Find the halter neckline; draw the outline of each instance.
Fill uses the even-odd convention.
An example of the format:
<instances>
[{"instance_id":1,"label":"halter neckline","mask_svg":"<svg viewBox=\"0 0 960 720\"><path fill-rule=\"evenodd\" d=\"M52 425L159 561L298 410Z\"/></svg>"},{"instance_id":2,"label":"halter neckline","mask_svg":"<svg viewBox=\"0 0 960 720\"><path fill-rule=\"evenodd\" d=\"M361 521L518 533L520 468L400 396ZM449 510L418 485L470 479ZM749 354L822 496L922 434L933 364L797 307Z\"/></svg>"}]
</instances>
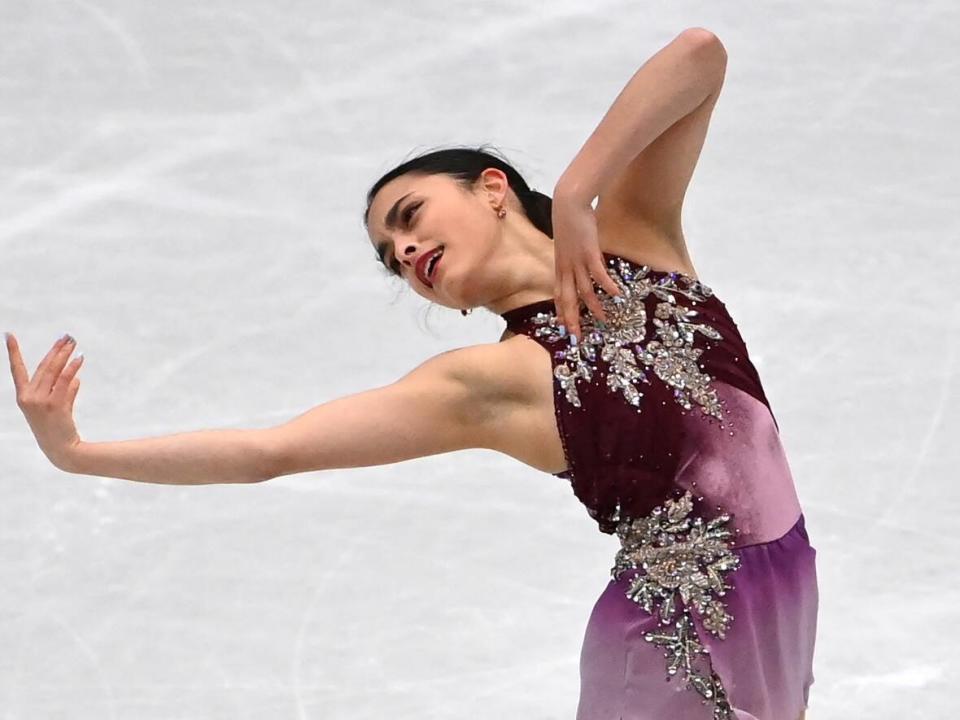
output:
<instances>
[{"instance_id":1,"label":"halter neckline","mask_svg":"<svg viewBox=\"0 0 960 720\"><path fill-rule=\"evenodd\" d=\"M527 317L540 312L556 312L555 298L551 297L534 301L500 313L501 317L506 321L508 327ZM645 276L669 276L682 278L689 284L702 282L697 278L681 271L665 269L656 269L644 264L641 264L619 255L603 252L604 259L614 259L623 261L637 270L641 274Z\"/></svg>"}]
</instances>

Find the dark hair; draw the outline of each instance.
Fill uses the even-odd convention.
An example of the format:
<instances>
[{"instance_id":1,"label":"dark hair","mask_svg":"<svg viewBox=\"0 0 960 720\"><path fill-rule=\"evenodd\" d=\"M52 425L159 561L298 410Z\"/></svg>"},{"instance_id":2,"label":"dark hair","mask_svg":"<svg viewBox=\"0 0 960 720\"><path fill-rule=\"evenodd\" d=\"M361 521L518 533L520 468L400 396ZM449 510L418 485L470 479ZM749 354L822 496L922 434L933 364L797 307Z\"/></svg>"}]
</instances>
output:
<instances>
[{"instance_id":1,"label":"dark hair","mask_svg":"<svg viewBox=\"0 0 960 720\"><path fill-rule=\"evenodd\" d=\"M465 188L470 189L484 170L491 167L499 169L506 175L510 187L518 197L525 214L536 228L552 238L552 198L529 187L524 179L511 164L501 157L484 150L484 144L478 148L464 147L452 147L431 151L404 162L382 176L367 193L364 226L368 226L370 205L379 190L388 182L406 173L417 173L426 175L443 174L451 176Z\"/></svg>"},{"instance_id":2,"label":"dark hair","mask_svg":"<svg viewBox=\"0 0 960 720\"><path fill-rule=\"evenodd\" d=\"M472 190L473 185L485 169L492 167L500 169L507 177L508 183L520 202L525 214L536 228L552 238L552 198L529 187L524 179L514 167L499 154L494 154L485 150L486 144L477 148L469 147L451 147L430 151L405 161L382 176L368 191L363 219L364 226L368 227L370 206L378 191L388 182L407 173L417 173L425 175L444 174L450 176L465 189ZM435 306L432 302L426 310Z\"/></svg>"}]
</instances>

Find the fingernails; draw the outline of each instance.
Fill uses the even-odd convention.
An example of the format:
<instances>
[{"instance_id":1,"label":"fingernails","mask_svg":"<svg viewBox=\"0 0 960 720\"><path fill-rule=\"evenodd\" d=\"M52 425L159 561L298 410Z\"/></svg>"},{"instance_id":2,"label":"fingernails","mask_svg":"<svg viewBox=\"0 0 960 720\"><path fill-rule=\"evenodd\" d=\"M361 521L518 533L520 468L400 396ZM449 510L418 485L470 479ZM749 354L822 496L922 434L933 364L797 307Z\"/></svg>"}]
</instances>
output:
<instances>
[{"instance_id":1,"label":"fingernails","mask_svg":"<svg viewBox=\"0 0 960 720\"><path fill-rule=\"evenodd\" d=\"M577 336L571 332L570 337L570 341L571 345L576 346L578 341Z\"/></svg>"},{"instance_id":2,"label":"fingernails","mask_svg":"<svg viewBox=\"0 0 960 720\"><path fill-rule=\"evenodd\" d=\"M560 337L565 337L567 333L565 325L562 324L558 326Z\"/></svg>"}]
</instances>

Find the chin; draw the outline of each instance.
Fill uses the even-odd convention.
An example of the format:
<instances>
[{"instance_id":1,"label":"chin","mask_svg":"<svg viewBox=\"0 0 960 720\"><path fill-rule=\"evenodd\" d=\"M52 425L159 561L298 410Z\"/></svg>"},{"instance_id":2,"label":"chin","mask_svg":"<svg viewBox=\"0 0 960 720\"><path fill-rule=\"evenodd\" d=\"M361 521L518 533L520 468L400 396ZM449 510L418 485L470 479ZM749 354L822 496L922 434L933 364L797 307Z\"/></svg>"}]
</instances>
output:
<instances>
[{"instance_id":1,"label":"chin","mask_svg":"<svg viewBox=\"0 0 960 720\"><path fill-rule=\"evenodd\" d=\"M442 297L445 301L450 302L448 306L458 310L464 307L473 307L476 303L470 299L474 294L468 281L466 288L454 277L449 275L445 275L436 292L438 297Z\"/></svg>"},{"instance_id":2,"label":"chin","mask_svg":"<svg viewBox=\"0 0 960 720\"><path fill-rule=\"evenodd\" d=\"M471 265L465 269L463 275L458 274L457 269L452 266L443 268L444 274L435 290L435 296L449 302L447 306L457 310L475 308L484 304L485 293L483 288L485 276L480 267ZM445 250L445 260L447 259Z\"/></svg>"}]
</instances>

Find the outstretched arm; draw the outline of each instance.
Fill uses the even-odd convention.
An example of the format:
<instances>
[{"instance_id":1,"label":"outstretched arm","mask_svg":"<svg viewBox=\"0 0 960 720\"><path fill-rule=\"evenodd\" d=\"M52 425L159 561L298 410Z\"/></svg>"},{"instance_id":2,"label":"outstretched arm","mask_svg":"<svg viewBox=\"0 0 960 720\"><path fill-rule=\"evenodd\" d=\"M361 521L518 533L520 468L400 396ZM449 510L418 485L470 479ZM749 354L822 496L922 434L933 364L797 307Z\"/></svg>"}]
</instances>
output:
<instances>
[{"instance_id":1,"label":"outstretched arm","mask_svg":"<svg viewBox=\"0 0 960 720\"><path fill-rule=\"evenodd\" d=\"M79 363L66 364L70 347L62 342L55 344L31 381L13 337L8 343L20 405L46 454L57 467L68 472L126 479L141 482L184 485L258 482L283 475L314 470L386 464L417 457L475 447L493 447L493 424L503 400L495 388L501 386L490 360L503 355L495 345L478 345L445 352L425 362L391 385L349 395L320 405L279 426L265 429L231 429L203 430L149 438L107 442L86 442L77 437L70 413L79 380L74 377Z\"/></svg>"},{"instance_id":2,"label":"outstretched arm","mask_svg":"<svg viewBox=\"0 0 960 720\"><path fill-rule=\"evenodd\" d=\"M484 383L483 362L491 358L496 350L485 344L445 352L428 360L392 384L346 396L318 406L283 424L265 431L262 438L266 454L271 460L270 478L307 471L389 464L409 459L471 448L494 448L493 435L500 399L492 384Z\"/></svg>"}]
</instances>

